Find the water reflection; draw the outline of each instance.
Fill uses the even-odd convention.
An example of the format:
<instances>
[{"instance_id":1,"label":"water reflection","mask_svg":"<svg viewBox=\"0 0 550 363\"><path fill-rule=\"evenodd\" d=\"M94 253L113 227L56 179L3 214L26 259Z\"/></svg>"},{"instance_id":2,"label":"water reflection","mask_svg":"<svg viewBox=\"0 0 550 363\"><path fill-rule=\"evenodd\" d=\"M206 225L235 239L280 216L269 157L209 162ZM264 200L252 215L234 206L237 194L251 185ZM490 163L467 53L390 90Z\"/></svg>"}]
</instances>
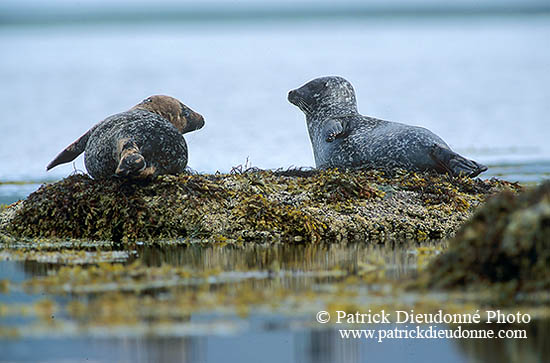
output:
<instances>
[{"instance_id":1,"label":"water reflection","mask_svg":"<svg viewBox=\"0 0 550 363\"><path fill-rule=\"evenodd\" d=\"M116 351L115 356L119 356L121 359L133 362L180 362L184 363L191 362L202 362L206 360L207 340L202 337L192 337L178 338L170 337L166 338L152 337L134 338L122 339L116 344L110 344L106 342L110 349Z\"/></svg>"},{"instance_id":2,"label":"water reflection","mask_svg":"<svg viewBox=\"0 0 550 363\"><path fill-rule=\"evenodd\" d=\"M398 244L388 241L380 244L364 243L336 244L289 244L285 243L271 244L247 244L237 245L203 246L198 243L184 246L167 246L162 248L147 246L137 246L138 257L149 266L159 266L164 263L176 266L188 266L193 269L200 270L219 268L225 271L271 270L276 269L295 271L311 271L328 270L339 268L350 271L356 271L360 262L376 259L384 261L387 269L395 279L410 276L416 265L416 256L409 252L421 245L413 242L402 242ZM438 246L444 242L435 241L431 243L423 243L422 246Z\"/></svg>"},{"instance_id":3,"label":"water reflection","mask_svg":"<svg viewBox=\"0 0 550 363\"><path fill-rule=\"evenodd\" d=\"M534 320L527 324L516 325L508 324L498 324L490 328L484 324L471 326L471 329L479 329L494 330L497 337L498 331L507 330L521 330L525 329L527 334L527 339L457 339L456 343L465 357L472 361L476 361L492 363L505 362L517 362L534 363L543 362L550 357L550 346L547 339L550 335L550 319L540 319Z\"/></svg>"},{"instance_id":4,"label":"water reflection","mask_svg":"<svg viewBox=\"0 0 550 363\"><path fill-rule=\"evenodd\" d=\"M297 350L297 356L305 362L309 362L313 363L336 362L336 361L345 363L352 362L360 362L360 345L366 342L353 340L344 340L340 339L336 330L321 330L319 331L313 331L303 337L302 349Z\"/></svg>"},{"instance_id":5,"label":"water reflection","mask_svg":"<svg viewBox=\"0 0 550 363\"><path fill-rule=\"evenodd\" d=\"M319 324L315 322L315 312L326 307L324 300L329 296L333 301L348 302L352 299L367 306L376 293L365 288L366 282L359 278L365 269L385 266L381 273L392 282L414 276L419 260L418 245L414 243L397 243L388 242L374 245L366 243L345 244L205 245L198 243L175 245L135 245L135 253L130 253L125 265L130 266L138 261L149 269L160 268L182 268L205 274L205 278L186 285L155 287L139 291L48 293L25 293L15 290L8 294L0 294L0 304L16 305L48 299L59 309L54 312L56 325L43 322L38 316L32 324L33 316L23 319L0 315L0 330L15 327L22 336L15 340L0 338L0 349L4 358L30 361L47 357L50 361L71 360L84 357L97 361L112 361L253 362L257 361L270 362L292 361L303 362L426 361L444 357L446 363L474 361L500 362L513 361L537 362L550 355L546 340L550 333L550 320L535 320L520 327L527 330L528 339L388 339L381 343L373 339L342 339L338 329L391 329L395 327L380 324L345 326ZM16 285L33 278L44 278L58 274L63 265L51 263L0 261L0 280L6 278ZM443 242L424 243L422 248L439 248ZM405 304L404 296L389 297ZM467 329L485 329L486 325L472 326ZM244 302L247 309L243 313L238 306ZM98 264L83 264L82 270ZM512 328L508 326L496 326L500 329ZM210 276L212 270L220 271ZM131 319L123 317L128 312Z\"/></svg>"}]
</instances>

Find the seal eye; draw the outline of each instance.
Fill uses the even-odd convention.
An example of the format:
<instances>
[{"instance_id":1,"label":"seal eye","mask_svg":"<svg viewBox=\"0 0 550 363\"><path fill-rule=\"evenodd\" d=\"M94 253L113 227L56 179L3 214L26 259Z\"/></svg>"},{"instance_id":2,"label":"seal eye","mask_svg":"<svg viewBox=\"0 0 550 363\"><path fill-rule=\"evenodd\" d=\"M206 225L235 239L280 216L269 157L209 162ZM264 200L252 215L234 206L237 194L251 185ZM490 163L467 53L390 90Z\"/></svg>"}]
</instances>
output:
<instances>
[{"instance_id":1,"label":"seal eye","mask_svg":"<svg viewBox=\"0 0 550 363\"><path fill-rule=\"evenodd\" d=\"M184 118L188 118L190 115L190 114L189 110L185 109L184 110L183 108L181 113Z\"/></svg>"},{"instance_id":2,"label":"seal eye","mask_svg":"<svg viewBox=\"0 0 550 363\"><path fill-rule=\"evenodd\" d=\"M152 98L148 98L143 101L145 103L151 103L152 102Z\"/></svg>"}]
</instances>

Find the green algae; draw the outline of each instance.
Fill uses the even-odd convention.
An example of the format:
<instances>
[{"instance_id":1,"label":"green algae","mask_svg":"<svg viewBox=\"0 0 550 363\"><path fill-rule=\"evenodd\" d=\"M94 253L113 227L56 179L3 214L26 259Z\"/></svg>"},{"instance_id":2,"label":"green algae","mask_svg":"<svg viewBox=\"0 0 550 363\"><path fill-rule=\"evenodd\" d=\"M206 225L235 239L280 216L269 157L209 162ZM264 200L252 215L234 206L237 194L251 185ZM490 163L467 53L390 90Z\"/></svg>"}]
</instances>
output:
<instances>
[{"instance_id":1,"label":"green algae","mask_svg":"<svg viewBox=\"0 0 550 363\"><path fill-rule=\"evenodd\" d=\"M488 289L492 291L494 297L504 303L513 303L519 301L525 293L550 290L550 182L546 182L537 187L530 188L519 194L506 191L489 199L458 232L447 251L433 260L420 280L424 286L434 288L464 288L473 290Z\"/></svg>"},{"instance_id":2,"label":"green algae","mask_svg":"<svg viewBox=\"0 0 550 363\"><path fill-rule=\"evenodd\" d=\"M143 240L189 239L245 241L317 241L321 240L344 241L378 240L388 238L421 240L442 238L454 234L460 224L470 216L475 208L490 195L505 188L519 190L519 185L502 181L459 178L429 173L369 171L303 170L274 171L248 170L229 174L161 176L150 182L139 182L116 179L93 180L86 175L73 175L56 183L44 185L17 206L16 212L9 208L3 213L4 223L0 228L15 237L105 240L123 242ZM5 218L7 211L11 211L11 217Z\"/></svg>"}]
</instances>

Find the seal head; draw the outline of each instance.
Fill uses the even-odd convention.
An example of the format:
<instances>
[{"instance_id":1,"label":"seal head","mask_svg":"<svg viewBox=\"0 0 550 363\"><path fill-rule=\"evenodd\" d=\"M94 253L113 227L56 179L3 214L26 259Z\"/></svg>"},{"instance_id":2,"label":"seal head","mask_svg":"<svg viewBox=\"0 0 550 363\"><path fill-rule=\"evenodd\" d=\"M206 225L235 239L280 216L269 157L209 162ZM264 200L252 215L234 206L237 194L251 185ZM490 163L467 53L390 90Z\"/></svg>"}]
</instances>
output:
<instances>
[{"instance_id":1,"label":"seal head","mask_svg":"<svg viewBox=\"0 0 550 363\"><path fill-rule=\"evenodd\" d=\"M443 140L432 132L424 128L364 116L358 113L354 88L349 81L337 76L329 76L315 79L288 93L288 100L304 112L317 168L337 167L388 168L401 168L409 170L433 170L454 175L464 174L473 177L486 170L486 166L465 158L451 150Z\"/></svg>"},{"instance_id":2,"label":"seal head","mask_svg":"<svg viewBox=\"0 0 550 363\"><path fill-rule=\"evenodd\" d=\"M357 114L357 106L354 88L351 83L341 77L335 76L317 78L305 84L300 88L290 91L288 95L288 101L299 107L306 115L310 114L337 115L352 113Z\"/></svg>"},{"instance_id":3,"label":"seal head","mask_svg":"<svg viewBox=\"0 0 550 363\"><path fill-rule=\"evenodd\" d=\"M166 119L171 123L183 134L202 128L204 125L204 119L202 116L185 105L178 100L172 97L160 95L155 95L145 99L131 109L143 109L157 114Z\"/></svg>"},{"instance_id":4,"label":"seal head","mask_svg":"<svg viewBox=\"0 0 550 363\"><path fill-rule=\"evenodd\" d=\"M155 95L148 98L129 110L109 117L97 124L65 149L47 166L48 170L60 164L72 161L84 151L86 168L92 177L99 178L114 176L133 178L146 178L161 174L176 174L182 172L187 164L187 147L183 134L203 127L204 123L203 117L176 99L168 96Z\"/></svg>"}]
</instances>

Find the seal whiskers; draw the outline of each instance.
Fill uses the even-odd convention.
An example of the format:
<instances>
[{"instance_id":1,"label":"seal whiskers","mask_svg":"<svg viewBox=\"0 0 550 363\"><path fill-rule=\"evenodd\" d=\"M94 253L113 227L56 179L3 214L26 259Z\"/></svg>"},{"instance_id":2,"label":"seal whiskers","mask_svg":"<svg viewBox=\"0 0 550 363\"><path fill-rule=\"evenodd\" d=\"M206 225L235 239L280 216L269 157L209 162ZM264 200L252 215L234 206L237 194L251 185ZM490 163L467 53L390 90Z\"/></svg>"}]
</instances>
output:
<instances>
[{"instance_id":1,"label":"seal whiskers","mask_svg":"<svg viewBox=\"0 0 550 363\"><path fill-rule=\"evenodd\" d=\"M311 109L307 104L300 100L299 103L299 107L304 110L305 113L311 113L312 110Z\"/></svg>"}]
</instances>

